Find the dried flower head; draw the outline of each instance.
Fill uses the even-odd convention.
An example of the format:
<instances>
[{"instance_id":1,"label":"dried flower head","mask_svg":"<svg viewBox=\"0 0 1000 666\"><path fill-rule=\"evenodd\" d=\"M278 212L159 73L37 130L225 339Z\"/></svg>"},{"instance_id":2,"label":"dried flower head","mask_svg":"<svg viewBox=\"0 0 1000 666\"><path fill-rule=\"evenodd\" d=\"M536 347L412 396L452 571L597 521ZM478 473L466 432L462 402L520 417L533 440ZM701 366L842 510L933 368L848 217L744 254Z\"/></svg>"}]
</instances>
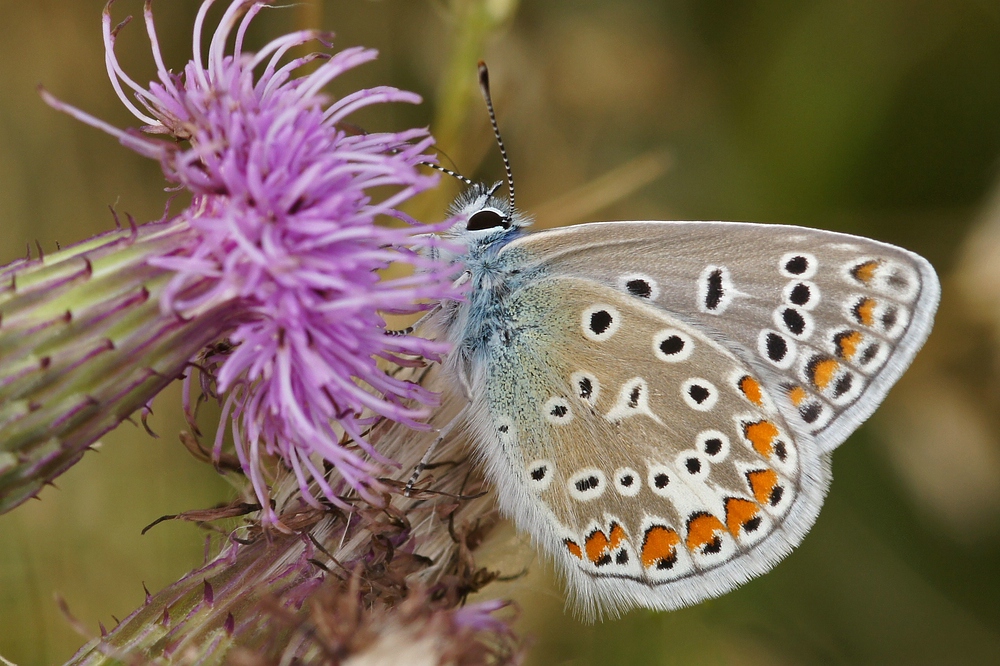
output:
<instances>
[{"instance_id":1,"label":"dried flower head","mask_svg":"<svg viewBox=\"0 0 1000 666\"><path fill-rule=\"evenodd\" d=\"M404 364L414 356L435 358L446 350L441 344L409 335L387 336L383 313L410 314L425 309L428 301L455 296L448 267L423 250L437 243L432 227L420 226L398 209L403 202L436 183L436 176L418 170L433 140L423 129L365 135L343 129L342 120L360 107L387 102L420 102L418 95L388 87L364 89L332 101L322 90L334 77L377 56L374 50L359 48L287 59L288 50L315 40L329 48L329 35L303 30L274 40L254 54L243 49L247 26L267 3L233 0L224 13L203 58L201 37L212 0L204 1L195 21L192 57L180 74L167 69L159 48L149 0L143 13L158 76L145 88L126 75L114 52L116 37L129 19L114 27L108 3L103 16L107 68L121 101L146 125L140 131L118 129L45 95L51 105L118 137L124 145L160 162L168 179L193 193L192 204L173 221L192 230L177 244L148 258L147 265L173 273L160 298L161 312L191 320L228 303L235 305L225 337L230 343L214 378L224 400L223 423L230 419L239 459L264 507L264 521L275 520L268 505L268 485L261 463L262 454L277 454L294 473L307 501L318 506L310 485L335 504L342 489L328 484L322 461L334 465L343 479L369 501L376 501L373 459L388 464L365 440L361 432L372 420L383 416L417 427L436 396L417 385L391 376L378 366L379 358ZM400 262L413 268L407 276L385 279L379 272ZM358 445L348 449L340 442L343 431ZM214 451L218 457L225 428L220 426ZM295 77L307 63L318 63L308 74ZM380 225L379 218L394 218L402 223ZM392 192L379 199L372 188Z\"/></svg>"},{"instance_id":2,"label":"dried flower head","mask_svg":"<svg viewBox=\"0 0 1000 666\"><path fill-rule=\"evenodd\" d=\"M396 495L385 509L360 506L355 512L315 508L281 500L295 479L285 475L274 490L280 520L295 531L291 534L268 533L252 520L220 540L218 554L176 582L147 596L144 604L105 633L88 632L92 637L69 664L173 663L181 656L197 655L199 662L256 665L299 663L318 664L425 663L457 665L520 664L526 647L511 630L518 609L505 601L485 598L499 576L518 577L517 570L494 571L478 558L484 537L500 522L500 514L477 465L466 454L469 443L464 434L441 443L440 455L454 463L435 468L433 489L422 489L411 497ZM432 430L419 432L385 419L372 429L371 440L380 450L411 469L438 434ZM238 501L228 506L188 512L175 518L203 524L214 521L221 530L231 528L230 518L245 514L248 506ZM436 426L451 420L465 405L449 394L431 417ZM441 388L440 366L404 370L423 376L430 387Z\"/></svg>"}]
</instances>

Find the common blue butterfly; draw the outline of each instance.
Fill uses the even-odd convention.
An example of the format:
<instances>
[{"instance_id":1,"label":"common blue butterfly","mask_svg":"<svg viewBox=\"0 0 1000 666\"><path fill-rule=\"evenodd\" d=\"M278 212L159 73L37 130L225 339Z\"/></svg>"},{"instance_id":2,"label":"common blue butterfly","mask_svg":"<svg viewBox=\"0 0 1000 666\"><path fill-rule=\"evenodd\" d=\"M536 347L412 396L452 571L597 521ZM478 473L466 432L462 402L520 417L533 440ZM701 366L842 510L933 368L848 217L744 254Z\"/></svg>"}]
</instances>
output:
<instances>
[{"instance_id":1,"label":"common blue butterfly","mask_svg":"<svg viewBox=\"0 0 1000 666\"><path fill-rule=\"evenodd\" d=\"M634 607L676 609L723 593L773 567L803 539L817 517L829 484L831 452L868 418L909 364L930 332L941 288L927 260L898 247L850 235L798 227L724 222L602 222L526 234L527 219L515 209L508 164L509 201L496 195L499 186L470 185L451 211L460 220L448 235L465 250L455 258L469 287L467 301L444 303L427 324L454 347L445 361L445 375L467 404L456 421L470 430L501 510L556 560L583 615L618 614ZM500 146L485 67L480 63L481 82Z\"/></svg>"}]
</instances>

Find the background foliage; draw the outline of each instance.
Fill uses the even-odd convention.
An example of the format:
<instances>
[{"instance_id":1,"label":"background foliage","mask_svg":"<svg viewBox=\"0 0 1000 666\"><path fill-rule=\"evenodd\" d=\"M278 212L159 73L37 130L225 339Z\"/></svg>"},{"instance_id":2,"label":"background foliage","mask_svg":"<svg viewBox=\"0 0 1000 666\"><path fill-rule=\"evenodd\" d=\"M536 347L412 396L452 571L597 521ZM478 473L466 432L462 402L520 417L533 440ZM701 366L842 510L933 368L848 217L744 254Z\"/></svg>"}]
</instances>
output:
<instances>
[{"instance_id":1,"label":"background foliage","mask_svg":"<svg viewBox=\"0 0 1000 666\"><path fill-rule=\"evenodd\" d=\"M337 81L348 87L389 83L424 94L426 105L359 117L359 125L383 129L429 123L448 157L466 174L492 180L503 174L474 85L476 59L489 61L500 120L514 165L520 207L535 213L540 227L597 219L720 219L791 223L862 234L910 248L927 256L943 275L944 298L937 326L928 346L881 410L834 455L835 482L819 521L802 546L773 572L720 599L670 614L640 613L588 627L562 613L563 595L545 566L510 529L495 535L487 554L506 574L529 568L528 576L487 588L491 595L513 596L522 604L521 632L533 638L533 663L624 664L948 663L995 660L1000 648L1000 403L996 348L1000 280L990 267L1000 261L1000 198L995 192L1000 151L1000 4L989 0L760 0L731 3L718 0L314 0L263 14L252 36L257 43L295 27L316 26L337 31L339 47L361 44L380 48L381 60ZM234 491L179 446L179 391L171 390L157 400L151 424L160 440L126 424L36 500L0 518L0 654L21 665L61 662L83 642L57 610L56 592L93 633L143 602L142 583L157 590L202 561L204 535L188 524L165 523L140 537L141 528L160 516L228 500ZM0 0L0 263L19 256L37 239L44 249L80 240L112 225L108 204L143 221L160 218L166 199L158 167L42 104L35 85L120 126L132 124L106 81L99 29L101 0ZM183 62L198 1L160 0L155 8L169 63ZM121 37L122 61L138 81L147 81L153 70L140 24ZM437 220L456 188L448 183L413 212ZM139 0L120 0L115 16L142 13Z\"/></svg>"}]
</instances>

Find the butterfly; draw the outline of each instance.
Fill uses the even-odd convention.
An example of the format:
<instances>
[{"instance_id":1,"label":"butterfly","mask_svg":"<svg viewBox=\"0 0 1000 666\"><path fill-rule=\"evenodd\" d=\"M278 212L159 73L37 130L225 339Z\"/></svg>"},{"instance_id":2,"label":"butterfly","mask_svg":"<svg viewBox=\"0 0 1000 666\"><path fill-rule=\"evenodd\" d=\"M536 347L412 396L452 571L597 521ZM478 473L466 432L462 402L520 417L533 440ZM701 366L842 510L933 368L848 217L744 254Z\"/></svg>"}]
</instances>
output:
<instances>
[{"instance_id":1,"label":"butterfly","mask_svg":"<svg viewBox=\"0 0 1000 666\"><path fill-rule=\"evenodd\" d=\"M507 170L510 201L496 194L500 185L471 184L450 211L458 221L448 236L463 249L454 258L468 287L467 300L442 303L430 323L454 348L444 361L445 374L467 403L459 417L470 433L501 510L554 559L582 616L617 615L636 607L671 610L717 596L770 569L800 543L816 519L830 483L831 452L871 415L928 337L939 298L939 282L929 262L912 252L866 238L800 227L726 222L600 222L527 234L528 219L513 207L512 177L489 97L487 72L481 63L479 76Z\"/></svg>"}]
</instances>

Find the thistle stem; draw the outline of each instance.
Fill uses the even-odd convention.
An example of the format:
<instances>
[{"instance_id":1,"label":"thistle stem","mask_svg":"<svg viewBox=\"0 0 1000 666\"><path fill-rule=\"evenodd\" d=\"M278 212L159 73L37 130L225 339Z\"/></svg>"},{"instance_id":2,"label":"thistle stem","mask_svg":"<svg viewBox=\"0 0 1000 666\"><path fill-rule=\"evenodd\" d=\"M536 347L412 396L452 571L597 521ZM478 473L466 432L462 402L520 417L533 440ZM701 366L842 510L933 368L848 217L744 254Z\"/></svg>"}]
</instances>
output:
<instances>
[{"instance_id":1,"label":"thistle stem","mask_svg":"<svg viewBox=\"0 0 1000 666\"><path fill-rule=\"evenodd\" d=\"M144 406L166 385L180 376L199 350L219 337L231 320L231 303L187 320L159 308L159 297L173 273L147 264L146 259L184 246L192 231L181 222L152 224L113 231L40 259L18 261L0 272L0 508L2 514L37 494L42 487L75 463L97 439Z\"/></svg>"}]
</instances>

